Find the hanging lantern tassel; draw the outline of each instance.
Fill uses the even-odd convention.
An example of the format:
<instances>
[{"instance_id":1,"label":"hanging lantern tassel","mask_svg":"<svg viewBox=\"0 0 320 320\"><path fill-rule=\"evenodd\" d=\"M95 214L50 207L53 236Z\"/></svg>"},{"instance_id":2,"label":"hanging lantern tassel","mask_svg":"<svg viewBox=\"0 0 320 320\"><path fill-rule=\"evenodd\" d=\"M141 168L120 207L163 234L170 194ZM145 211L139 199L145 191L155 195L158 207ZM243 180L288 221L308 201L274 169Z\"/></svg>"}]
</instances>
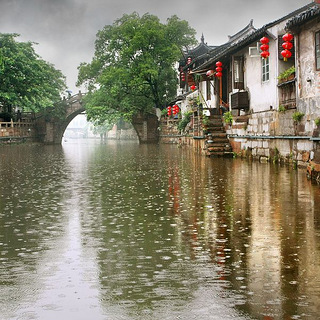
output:
<instances>
[{"instance_id":1,"label":"hanging lantern tassel","mask_svg":"<svg viewBox=\"0 0 320 320\"><path fill-rule=\"evenodd\" d=\"M173 107L169 106L167 108L167 115L170 116L171 116L172 112L172 108Z\"/></svg>"},{"instance_id":2,"label":"hanging lantern tassel","mask_svg":"<svg viewBox=\"0 0 320 320\"><path fill-rule=\"evenodd\" d=\"M287 49L286 49L282 51L281 53L282 57L283 55L284 61L287 61L292 55L291 51L290 51Z\"/></svg>"}]
</instances>

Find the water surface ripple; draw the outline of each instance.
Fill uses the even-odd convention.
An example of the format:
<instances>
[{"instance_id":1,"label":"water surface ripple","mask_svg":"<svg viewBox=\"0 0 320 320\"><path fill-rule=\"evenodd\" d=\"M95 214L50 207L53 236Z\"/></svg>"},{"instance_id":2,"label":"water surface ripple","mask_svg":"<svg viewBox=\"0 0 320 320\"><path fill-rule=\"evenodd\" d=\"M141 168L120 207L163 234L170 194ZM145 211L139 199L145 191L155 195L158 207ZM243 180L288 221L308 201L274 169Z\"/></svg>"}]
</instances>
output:
<instances>
[{"instance_id":1,"label":"water surface ripple","mask_svg":"<svg viewBox=\"0 0 320 320\"><path fill-rule=\"evenodd\" d=\"M187 320L236 319L320 319L320 188L306 179L305 171L235 159L209 159L170 145L141 145L131 142L69 141L62 146L2 146L0 150L0 320L102 319L162 320L181 319Z\"/></svg>"}]
</instances>

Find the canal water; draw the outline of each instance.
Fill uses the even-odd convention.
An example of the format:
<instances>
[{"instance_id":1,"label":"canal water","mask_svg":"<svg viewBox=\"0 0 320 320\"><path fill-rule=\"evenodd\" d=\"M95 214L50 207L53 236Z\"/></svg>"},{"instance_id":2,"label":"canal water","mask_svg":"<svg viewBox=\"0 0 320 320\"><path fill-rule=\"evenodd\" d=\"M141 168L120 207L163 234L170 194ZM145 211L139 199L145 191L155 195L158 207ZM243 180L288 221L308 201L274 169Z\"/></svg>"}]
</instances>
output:
<instances>
[{"instance_id":1,"label":"canal water","mask_svg":"<svg viewBox=\"0 0 320 320\"><path fill-rule=\"evenodd\" d=\"M69 140L61 146L1 146L0 151L0 319L79 320L110 320L236 319L320 319L320 188L306 179L305 170L296 170L265 163L249 162L239 159L210 159L171 145L139 145L134 142L110 142Z\"/></svg>"}]
</instances>

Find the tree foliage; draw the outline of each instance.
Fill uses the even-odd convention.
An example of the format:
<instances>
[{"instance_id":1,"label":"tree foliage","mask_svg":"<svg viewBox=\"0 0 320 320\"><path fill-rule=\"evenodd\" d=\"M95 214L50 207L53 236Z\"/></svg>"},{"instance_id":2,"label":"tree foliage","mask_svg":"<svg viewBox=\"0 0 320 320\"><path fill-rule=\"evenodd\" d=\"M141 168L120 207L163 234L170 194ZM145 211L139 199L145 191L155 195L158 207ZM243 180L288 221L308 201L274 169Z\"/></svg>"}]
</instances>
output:
<instances>
[{"instance_id":1,"label":"tree foliage","mask_svg":"<svg viewBox=\"0 0 320 320\"><path fill-rule=\"evenodd\" d=\"M60 100L60 93L66 88L65 79L61 71L55 69L53 65L43 60L35 53L32 42L20 42L16 41L17 34L0 34L0 107L5 111L10 111L14 105L25 110L30 110L37 111L48 106L52 106L55 102Z\"/></svg>"},{"instance_id":2,"label":"tree foliage","mask_svg":"<svg viewBox=\"0 0 320 320\"><path fill-rule=\"evenodd\" d=\"M136 13L117 19L112 25L108 25L98 32L95 44L95 53L91 63L83 63L79 66L78 85L86 85L89 92L86 98L86 108L89 119L98 119L102 122L107 119L123 117L129 118L137 112L148 112L154 107L160 107L175 96L177 85L177 75L173 65L180 58L182 49L191 45L195 44L195 32L185 20L181 20L176 16L171 16L164 25L155 15L146 14L141 17Z\"/></svg>"}]
</instances>

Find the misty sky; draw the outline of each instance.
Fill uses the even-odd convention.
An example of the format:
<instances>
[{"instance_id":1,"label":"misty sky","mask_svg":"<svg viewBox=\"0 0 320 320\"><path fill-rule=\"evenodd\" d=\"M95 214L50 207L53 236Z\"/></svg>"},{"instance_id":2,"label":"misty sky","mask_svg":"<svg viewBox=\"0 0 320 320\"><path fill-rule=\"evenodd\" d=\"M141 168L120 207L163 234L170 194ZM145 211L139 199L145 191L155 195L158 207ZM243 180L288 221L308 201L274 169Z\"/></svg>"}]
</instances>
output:
<instances>
[{"instance_id":1,"label":"misty sky","mask_svg":"<svg viewBox=\"0 0 320 320\"><path fill-rule=\"evenodd\" d=\"M84 0L0 0L0 33L17 33L22 36L18 40L38 42L35 48L37 52L43 59L52 63L67 76L67 85L75 93L79 90L74 86L77 79L77 68L81 62L90 62L94 51L94 43L97 31L110 24L125 13L137 12L141 15L147 12L156 15L164 22L169 17L175 14L181 19L185 19L197 32L198 41L203 33L207 43L211 45L218 45L227 41L227 36L237 32L249 23L250 19L254 19L254 26L258 28L265 24L275 20L311 2L306 0L193 0Z\"/></svg>"}]
</instances>

